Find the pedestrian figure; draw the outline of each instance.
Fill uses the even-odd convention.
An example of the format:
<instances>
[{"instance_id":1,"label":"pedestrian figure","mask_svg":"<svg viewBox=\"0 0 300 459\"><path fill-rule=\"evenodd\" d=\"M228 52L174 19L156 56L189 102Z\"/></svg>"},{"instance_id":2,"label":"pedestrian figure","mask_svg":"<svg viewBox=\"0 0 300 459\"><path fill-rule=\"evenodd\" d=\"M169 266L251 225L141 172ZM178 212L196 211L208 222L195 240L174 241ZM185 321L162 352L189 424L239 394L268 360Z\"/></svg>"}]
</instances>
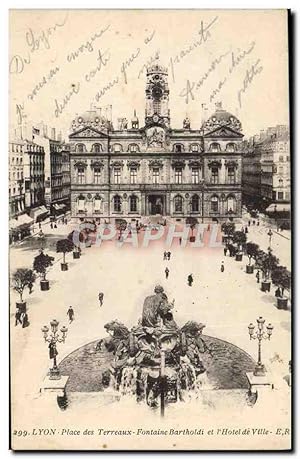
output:
<instances>
[{"instance_id":1,"label":"pedestrian figure","mask_svg":"<svg viewBox=\"0 0 300 459\"><path fill-rule=\"evenodd\" d=\"M249 227L251 225L251 221L249 219L248 224Z\"/></svg>"},{"instance_id":2,"label":"pedestrian figure","mask_svg":"<svg viewBox=\"0 0 300 459\"><path fill-rule=\"evenodd\" d=\"M259 220L258 222L257 220L257 226L261 225L260 224Z\"/></svg>"},{"instance_id":3,"label":"pedestrian figure","mask_svg":"<svg viewBox=\"0 0 300 459\"><path fill-rule=\"evenodd\" d=\"M224 248L224 256L228 255L227 254L228 249L226 245Z\"/></svg>"},{"instance_id":4,"label":"pedestrian figure","mask_svg":"<svg viewBox=\"0 0 300 459\"><path fill-rule=\"evenodd\" d=\"M53 224L54 223L50 222L50 228L53 229Z\"/></svg>"},{"instance_id":5,"label":"pedestrian figure","mask_svg":"<svg viewBox=\"0 0 300 459\"><path fill-rule=\"evenodd\" d=\"M167 258L167 253L165 250L164 253L163 260L166 260Z\"/></svg>"},{"instance_id":6,"label":"pedestrian figure","mask_svg":"<svg viewBox=\"0 0 300 459\"><path fill-rule=\"evenodd\" d=\"M179 241L180 246L182 243L182 238L180 236Z\"/></svg>"},{"instance_id":7,"label":"pedestrian figure","mask_svg":"<svg viewBox=\"0 0 300 459\"><path fill-rule=\"evenodd\" d=\"M258 269L256 275L257 283L261 282L260 281L260 272Z\"/></svg>"},{"instance_id":8,"label":"pedestrian figure","mask_svg":"<svg viewBox=\"0 0 300 459\"><path fill-rule=\"evenodd\" d=\"M245 234L249 233L248 232L248 227L245 227Z\"/></svg>"},{"instance_id":9,"label":"pedestrian figure","mask_svg":"<svg viewBox=\"0 0 300 459\"><path fill-rule=\"evenodd\" d=\"M22 328L26 328L29 324L28 318L28 314L25 312L24 312L21 317L22 323Z\"/></svg>"},{"instance_id":10,"label":"pedestrian figure","mask_svg":"<svg viewBox=\"0 0 300 459\"><path fill-rule=\"evenodd\" d=\"M171 256L171 252L169 252L171 251L167 252L167 260L170 260Z\"/></svg>"},{"instance_id":11,"label":"pedestrian figure","mask_svg":"<svg viewBox=\"0 0 300 459\"><path fill-rule=\"evenodd\" d=\"M254 221L253 219L252 224L255 225L255 220Z\"/></svg>"},{"instance_id":12,"label":"pedestrian figure","mask_svg":"<svg viewBox=\"0 0 300 459\"><path fill-rule=\"evenodd\" d=\"M103 301L104 295L101 291L98 296L99 301L100 305L100 308L103 304Z\"/></svg>"},{"instance_id":13,"label":"pedestrian figure","mask_svg":"<svg viewBox=\"0 0 300 459\"><path fill-rule=\"evenodd\" d=\"M189 274L187 281L188 279L188 285L191 286L192 286L193 281L193 277L191 273L190 276Z\"/></svg>"},{"instance_id":14,"label":"pedestrian figure","mask_svg":"<svg viewBox=\"0 0 300 459\"><path fill-rule=\"evenodd\" d=\"M29 294L33 293L32 292L33 287L33 283L31 282L28 283Z\"/></svg>"},{"instance_id":15,"label":"pedestrian figure","mask_svg":"<svg viewBox=\"0 0 300 459\"><path fill-rule=\"evenodd\" d=\"M73 306L70 306L67 312L67 314L69 317L69 323L71 323L74 319L74 311L72 307Z\"/></svg>"},{"instance_id":16,"label":"pedestrian figure","mask_svg":"<svg viewBox=\"0 0 300 459\"><path fill-rule=\"evenodd\" d=\"M39 222L39 229L41 229L41 222Z\"/></svg>"},{"instance_id":17,"label":"pedestrian figure","mask_svg":"<svg viewBox=\"0 0 300 459\"><path fill-rule=\"evenodd\" d=\"M281 293L280 288L278 287L275 292L275 297L280 298L282 296Z\"/></svg>"},{"instance_id":18,"label":"pedestrian figure","mask_svg":"<svg viewBox=\"0 0 300 459\"><path fill-rule=\"evenodd\" d=\"M224 261L222 261L221 266L221 272L224 272L225 268L224 263Z\"/></svg>"},{"instance_id":19,"label":"pedestrian figure","mask_svg":"<svg viewBox=\"0 0 300 459\"><path fill-rule=\"evenodd\" d=\"M57 228L57 224L55 222L54 227L56 230Z\"/></svg>"},{"instance_id":20,"label":"pedestrian figure","mask_svg":"<svg viewBox=\"0 0 300 459\"><path fill-rule=\"evenodd\" d=\"M168 267L166 267L165 272L166 279L168 279L169 275L169 271Z\"/></svg>"},{"instance_id":21,"label":"pedestrian figure","mask_svg":"<svg viewBox=\"0 0 300 459\"><path fill-rule=\"evenodd\" d=\"M15 314L15 326L16 326L20 323L22 325L21 317L21 313L19 309L18 309Z\"/></svg>"}]
</instances>

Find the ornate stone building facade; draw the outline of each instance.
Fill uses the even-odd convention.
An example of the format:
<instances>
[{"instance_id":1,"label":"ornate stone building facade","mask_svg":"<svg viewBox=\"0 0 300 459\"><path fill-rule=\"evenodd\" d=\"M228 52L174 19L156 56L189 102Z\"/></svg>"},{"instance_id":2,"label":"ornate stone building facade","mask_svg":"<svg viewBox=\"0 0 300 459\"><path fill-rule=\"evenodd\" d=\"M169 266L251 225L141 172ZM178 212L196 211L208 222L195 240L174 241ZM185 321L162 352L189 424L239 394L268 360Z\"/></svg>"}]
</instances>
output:
<instances>
[{"instance_id":1,"label":"ornate stone building facade","mask_svg":"<svg viewBox=\"0 0 300 459\"><path fill-rule=\"evenodd\" d=\"M79 220L88 219L97 219L113 221L119 218L130 220L148 219L152 214L183 221L188 217L195 216L199 222L219 221L241 217L241 175L242 167L241 146L243 137L241 124L237 118L226 111L218 103L215 113L197 130L191 128L189 118L184 118L182 129L173 129L170 123L168 75L167 69L156 63L147 69L145 124L141 126L135 112L129 127L126 118L120 118L117 129L113 129L112 122L102 116L99 109L91 110L73 119L69 140L70 144L71 206L72 217Z\"/></svg>"}]
</instances>

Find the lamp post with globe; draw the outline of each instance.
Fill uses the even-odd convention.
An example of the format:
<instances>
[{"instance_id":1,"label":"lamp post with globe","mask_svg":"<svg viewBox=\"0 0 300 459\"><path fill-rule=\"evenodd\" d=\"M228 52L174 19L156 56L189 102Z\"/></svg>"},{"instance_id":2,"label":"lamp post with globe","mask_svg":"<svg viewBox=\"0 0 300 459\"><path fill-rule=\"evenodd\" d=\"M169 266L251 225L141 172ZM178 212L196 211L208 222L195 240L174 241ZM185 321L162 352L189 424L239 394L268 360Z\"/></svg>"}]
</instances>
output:
<instances>
[{"instance_id":1,"label":"lamp post with globe","mask_svg":"<svg viewBox=\"0 0 300 459\"><path fill-rule=\"evenodd\" d=\"M265 320L260 316L257 320L257 329L255 332L255 325L252 323L249 324L248 328L250 340L258 339L258 360L253 373L256 376L265 376L266 371L261 358L261 344L263 339L267 339L270 340L274 327L269 323L265 328Z\"/></svg>"},{"instance_id":2,"label":"lamp post with globe","mask_svg":"<svg viewBox=\"0 0 300 459\"><path fill-rule=\"evenodd\" d=\"M59 380L61 377L60 372L57 366L57 362L56 357L58 353L56 348L57 343L64 343L65 341L68 329L64 325L60 330L63 336L59 336L58 329L59 322L54 318L50 323L51 330L49 334L49 327L45 325L41 328L43 335L45 343L49 343L49 355L50 359L53 359L53 367L49 371L49 379L54 380Z\"/></svg>"}]
</instances>

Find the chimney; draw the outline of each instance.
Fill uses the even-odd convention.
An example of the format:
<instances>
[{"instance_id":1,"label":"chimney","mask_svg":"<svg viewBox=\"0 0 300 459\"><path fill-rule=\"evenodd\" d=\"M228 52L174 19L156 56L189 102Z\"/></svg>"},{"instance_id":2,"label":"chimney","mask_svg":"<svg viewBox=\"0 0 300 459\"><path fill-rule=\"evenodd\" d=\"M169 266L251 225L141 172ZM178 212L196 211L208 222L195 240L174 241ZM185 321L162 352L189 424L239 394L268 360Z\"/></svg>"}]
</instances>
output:
<instances>
[{"instance_id":1,"label":"chimney","mask_svg":"<svg viewBox=\"0 0 300 459\"><path fill-rule=\"evenodd\" d=\"M57 140L61 142L62 140L62 133L60 130L58 134Z\"/></svg>"},{"instance_id":2,"label":"chimney","mask_svg":"<svg viewBox=\"0 0 300 459\"><path fill-rule=\"evenodd\" d=\"M52 128L51 131L51 138L52 140L56 140L56 135L55 128Z\"/></svg>"}]
</instances>

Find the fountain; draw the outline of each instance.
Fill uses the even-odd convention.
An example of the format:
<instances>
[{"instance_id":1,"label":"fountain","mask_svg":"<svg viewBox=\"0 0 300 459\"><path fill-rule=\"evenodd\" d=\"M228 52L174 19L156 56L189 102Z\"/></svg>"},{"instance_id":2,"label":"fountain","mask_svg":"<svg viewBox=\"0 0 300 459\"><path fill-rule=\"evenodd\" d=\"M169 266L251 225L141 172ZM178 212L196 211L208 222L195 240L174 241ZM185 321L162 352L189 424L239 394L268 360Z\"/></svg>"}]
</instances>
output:
<instances>
[{"instance_id":1,"label":"fountain","mask_svg":"<svg viewBox=\"0 0 300 459\"><path fill-rule=\"evenodd\" d=\"M189 321L180 329L173 318L172 310L175 302L169 303L168 298L161 286L157 285L154 290L154 295L147 296L144 302L142 316L138 324L130 330L117 320L113 320L104 326L110 336L99 341L96 346L97 350L105 349L113 356L109 370L102 374L102 386L113 388L122 396L134 396L138 402L144 401L152 408L160 407L162 416L164 414L165 404L185 400L192 397L197 399L201 390L209 388L209 383L203 362L202 356L210 351L201 336L205 325L194 321Z\"/></svg>"}]
</instances>

